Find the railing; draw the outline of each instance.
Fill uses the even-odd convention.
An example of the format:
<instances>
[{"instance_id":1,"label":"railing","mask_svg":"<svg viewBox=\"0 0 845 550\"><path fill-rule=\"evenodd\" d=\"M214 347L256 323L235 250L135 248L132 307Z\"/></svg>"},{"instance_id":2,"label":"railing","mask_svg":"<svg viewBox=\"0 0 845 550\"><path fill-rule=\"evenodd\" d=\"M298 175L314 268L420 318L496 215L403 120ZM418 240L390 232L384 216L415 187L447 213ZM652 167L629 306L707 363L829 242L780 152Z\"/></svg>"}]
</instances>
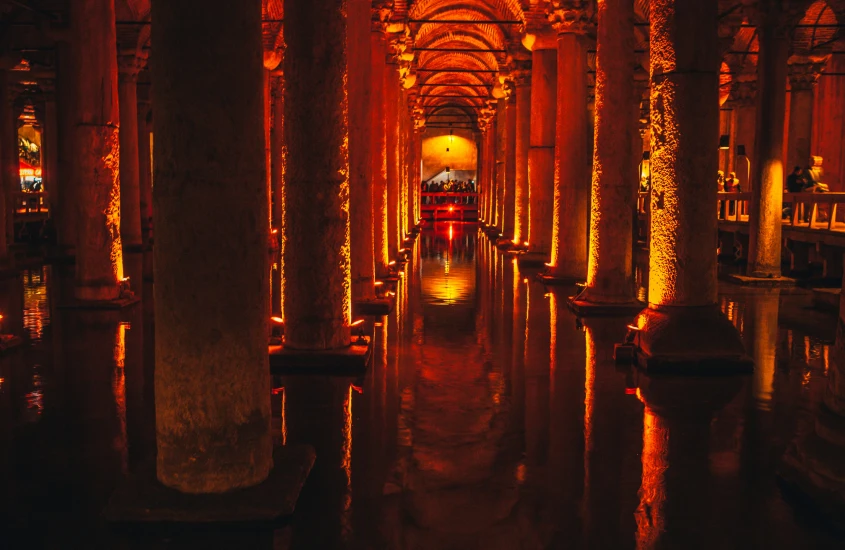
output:
<instances>
[{"instance_id":1,"label":"railing","mask_svg":"<svg viewBox=\"0 0 845 550\"><path fill-rule=\"evenodd\" d=\"M421 210L424 214L429 215L433 220L444 219L457 219L462 220L467 219L471 220L477 218L478 208L478 193L442 192L423 192L421 195L422 199Z\"/></svg>"},{"instance_id":2,"label":"railing","mask_svg":"<svg viewBox=\"0 0 845 550\"><path fill-rule=\"evenodd\" d=\"M444 204L450 204L460 205L458 204L477 206L478 198L478 194L473 192L422 192L421 194L423 207Z\"/></svg>"},{"instance_id":3,"label":"railing","mask_svg":"<svg viewBox=\"0 0 845 550\"><path fill-rule=\"evenodd\" d=\"M818 231L845 233L845 193L783 193L782 223L786 227ZM745 224L749 222L752 192L720 192L718 196L716 214L719 222ZM647 221L650 212L649 193L641 191L638 195L638 214Z\"/></svg>"},{"instance_id":4,"label":"railing","mask_svg":"<svg viewBox=\"0 0 845 550\"><path fill-rule=\"evenodd\" d=\"M49 213L49 196L47 192L21 192L12 193L13 207L13 211L16 216L22 216L29 217L26 215L40 214L45 215Z\"/></svg>"}]
</instances>

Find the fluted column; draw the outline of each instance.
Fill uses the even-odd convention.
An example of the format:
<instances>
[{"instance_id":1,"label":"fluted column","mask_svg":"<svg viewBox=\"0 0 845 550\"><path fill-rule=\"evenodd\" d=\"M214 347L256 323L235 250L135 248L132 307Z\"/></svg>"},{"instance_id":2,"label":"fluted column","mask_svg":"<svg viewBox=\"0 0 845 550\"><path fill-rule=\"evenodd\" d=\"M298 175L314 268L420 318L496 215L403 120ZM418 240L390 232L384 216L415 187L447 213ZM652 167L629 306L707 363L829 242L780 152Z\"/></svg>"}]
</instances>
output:
<instances>
[{"instance_id":1,"label":"fluted column","mask_svg":"<svg viewBox=\"0 0 845 550\"><path fill-rule=\"evenodd\" d=\"M141 67L141 60L132 52L119 56L118 94L119 98L120 122L119 140L120 144L120 221L121 237L124 250L141 251L143 242L141 229L140 180L140 163L138 137L137 77Z\"/></svg>"},{"instance_id":2,"label":"fluted column","mask_svg":"<svg viewBox=\"0 0 845 550\"><path fill-rule=\"evenodd\" d=\"M716 256L717 221L715 213L717 187L711 183L718 161L718 90L720 65L716 0L652 0L650 11L651 75L651 165L652 177L648 307L637 320L641 365L653 370L725 370L750 368L750 363L735 327L722 315L717 306Z\"/></svg>"},{"instance_id":3,"label":"fluted column","mask_svg":"<svg viewBox=\"0 0 845 550\"><path fill-rule=\"evenodd\" d=\"M370 150L373 123L370 91L372 75L370 31L371 5L370 0L349 0L347 7L349 20L348 29L348 66L349 170L350 227L352 284L352 298L358 302L375 299L374 284L373 191L373 173Z\"/></svg>"},{"instance_id":4,"label":"fluted column","mask_svg":"<svg viewBox=\"0 0 845 550\"><path fill-rule=\"evenodd\" d=\"M350 269L349 173L347 109L347 26L346 3L341 0L320 0L304 2L285 0L285 39L287 44L283 66L285 77L285 138L288 150L286 181L285 265L290 268L286 270L285 317L285 346L294 349L324 350L349 346L351 308Z\"/></svg>"},{"instance_id":5,"label":"fluted column","mask_svg":"<svg viewBox=\"0 0 845 550\"><path fill-rule=\"evenodd\" d=\"M375 267L377 275L384 276L388 273L389 254L388 233L387 151L386 128L383 107L386 103L385 87L387 68L385 62L387 55L387 49L383 26L378 17L378 12L373 12L370 35L371 49L371 106L372 125L371 136L371 160L373 180L372 191L374 250Z\"/></svg>"},{"instance_id":6,"label":"fluted column","mask_svg":"<svg viewBox=\"0 0 845 550\"><path fill-rule=\"evenodd\" d=\"M587 97L587 78L586 47L583 40L589 24L588 14L580 9L561 8L553 13L555 27L558 32L557 67L557 100L554 185L553 228L550 264L544 274L544 279L550 281L571 282L584 281L587 269L587 232L589 200L589 167Z\"/></svg>"},{"instance_id":7,"label":"fluted column","mask_svg":"<svg viewBox=\"0 0 845 550\"><path fill-rule=\"evenodd\" d=\"M153 0L152 40L158 53L151 58L153 86L156 237L155 254L155 391L158 480L185 493L219 493L263 482L273 466L270 426L270 384L267 340L269 316L268 214L264 156L261 21L261 0L194 0ZM307 30L296 7L285 6L293 28ZM300 46L296 31L286 34L289 44Z\"/></svg>"},{"instance_id":8,"label":"fluted column","mask_svg":"<svg viewBox=\"0 0 845 550\"><path fill-rule=\"evenodd\" d=\"M750 277L777 278L781 276L782 220L782 197L785 174L783 164L784 125L786 104L787 65L790 45L787 28L783 24L779 0L762 0L759 6L760 23L757 27L759 46L757 73L757 110L756 137L749 222L749 250L747 272Z\"/></svg>"},{"instance_id":9,"label":"fluted column","mask_svg":"<svg viewBox=\"0 0 845 550\"><path fill-rule=\"evenodd\" d=\"M515 111L516 118L515 147L514 204L514 227L513 240L514 244L520 246L527 240L529 212L528 161L530 142L531 88L531 71L524 61L518 72L514 73L516 102Z\"/></svg>"},{"instance_id":10,"label":"fluted column","mask_svg":"<svg viewBox=\"0 0 845 550\"><path fill-rule=\"evenodd\" d=\"M75 118L74 122L73 159L75 166L73 171L77 217L76 280L75 297L80 300L114 300L120 296L120 281L123 277L122 248L120 234L120 205L118 69L117 64L114 0L80 0L71 3L71 34L74 42L71 51L75 58L72 66L76 68Z\"/></svg>"},{"instance_id":11,"label":"fluted column","mask_svg":"<svg viewBox=\"0 0 845 550\"><path fill-rule=\"evenodd\" d=\"M538 263L547 262L551 251L554 192L554 167L557 73L557 49L552 49L553 43L544 43L546 50L535 46L532 52L532 75L530 129L530 144L528 162L529 205L528 252L523 258Z\"/></svg>"},{"instance_id":12,"label":"fluted column","mask_svg":"<svg viewBox=\"0 0 845 550\"><path fill-rule=\"evenodd\" d=\"M821 64L807 63L789 63L788 79L790 91L789 98L790 102L789 108L787 160L785 164L785 174L791 173L795 165L804 168L810 166L811 146L813 123L814 90L821 72Z\"/></svg>"},{"instance_id":13,"label":"fluted column","mask_svg":"<svg viewBox=\"0 0 845 550\"><path fill-rule=\"evenodd\" d=\"M634 96L634 55L631 45L634 39L633 4L625 0L606 0L598 4L595 105L595 129L592 176L590 232L586 290L575 300L580 306L597 305L635 305L632 266L633 213L635 208L636 174L632 169L636 161L632 158L635 124L632 108L639 112L639 103Z\"/></svg>"}]
</instances>

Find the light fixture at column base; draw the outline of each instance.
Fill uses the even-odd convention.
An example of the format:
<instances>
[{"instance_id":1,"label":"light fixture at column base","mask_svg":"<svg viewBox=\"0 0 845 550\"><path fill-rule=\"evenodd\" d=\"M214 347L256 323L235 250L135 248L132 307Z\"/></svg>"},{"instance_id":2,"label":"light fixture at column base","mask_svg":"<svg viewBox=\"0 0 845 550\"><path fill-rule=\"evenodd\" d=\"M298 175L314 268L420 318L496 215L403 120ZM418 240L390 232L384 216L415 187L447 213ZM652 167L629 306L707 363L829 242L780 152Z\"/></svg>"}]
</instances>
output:
<instances>
[{"instance_id":1,"label":"light fixture at column base","mask_svg":"<svg viewBox=\"0 0 845 550\"><path fill-rule=\"evenodd\" d=\"M102 514L108 522L127 525L134 524L186 523L194 524L225 523L271 523L293 514L300 492L314 464L315 452L311 446L305 445L276 446L273 451L273 467L267 479L259 485L220 494L186 494L165 486L157 480L154 461L144 464L135 472L127 476L112 495Z\"/></svg>"},{"instance_id":2,"label":"light fixture at column base","mask_svg":"<svg viewBox=\"0 0 845 550\"><path fill-rule=\"evenodd\" d=\"M497 238L495 242L496 246L501 250L507 250L513 247L513 239L503 236Z\"/></svg>"},{"instance_id":3,"label":"light fixture at column base","mask_svg":"<svg viewBox=\"0 0 845 550\"><path fill-rule=\"evenodd\" d=\"M636 362L640 368L650 373L689 375L714 375L748 373L753 370L753 362L747 353L736 328L718 308L714 306L682 306L650 308L642 310L631 326L637 328L631 340L636 346Z\"/></svg>"},{"instance_id":4,"label":"light fixture at column base","mask_svg":"<svg viewBox=\"0 0 845 550\"><path fill-rule=\"evenodd\" d=\"M745 286L770 287L775 288L792 287L796 285L796 279L782 276L778 277L758 277L736 274L726 274L723 279L733 283Z\"/></svg>"},{"instance_id":5,"label":"light fixture at column base","mask_svg":"<svg viewBox=\"0 0 845 550\"><path fill-rule=\"evenodd\" d=\"M573 286L583 281L585 277L581 276L573 276L559 275L546 271L536 274L537 279L547 285L562 286Z\"/></svg>"},{"instance_id":6,"label":"light fixture at column base","mask_svg":"<svg viewBox=\"0 0 845 550\"><path fill-rule=\"evenodd\" d=\"M350 345L343 348L327 350L303 350L287 348L283 345L277 346L269 346L270 362L270 373L274 375L292 374L307 375L326 375L355 376L364 374L369 364L372 353L372 337L353 337Z\"/></svg>"},{"instance_id":7,"label":"light fixture at column base","mask_svg":"<svg viewBox=\"0 0 845 550\"><path fill-rule=\"evenodd\" d=\"M840 529L845 530L845 449L845 418L832 413L822 405L816 414L815 430L803 436L789 445L784 455L778 474L781 480L802 505L809 505L823 517Z\"/></svg>"}]
</instances>

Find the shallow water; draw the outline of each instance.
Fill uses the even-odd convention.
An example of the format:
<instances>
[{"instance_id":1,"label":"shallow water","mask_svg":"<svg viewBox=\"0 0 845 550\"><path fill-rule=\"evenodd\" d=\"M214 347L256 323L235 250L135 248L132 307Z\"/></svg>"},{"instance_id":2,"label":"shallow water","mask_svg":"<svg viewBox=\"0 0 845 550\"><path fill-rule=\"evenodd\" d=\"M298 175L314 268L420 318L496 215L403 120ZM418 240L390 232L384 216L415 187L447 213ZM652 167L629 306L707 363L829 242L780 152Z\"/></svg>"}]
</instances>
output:
<instances>
[{"instance_id":1,"label":"shallow water","mask_svg":"<svg viewBox=\"0 0 845 550\"><path fill-rule=\"evenodd\" d=\"M141 288L144 304L120 313L71 312L55 307L72 286L72 269L57 267L36 268L0 285L3 329L24 335L25 348L0 359L0 515L4 526L0 548L411 548L418 549L623 548L838 548L842 540L806 510L783 498L774 474L785 445L810 425L810 414L819 402L832 356L834 317L808 309L809 295L803 291L762 291L723 286L719 304L740 330L758 367L752 376L705 379L651 379L613 363L613 344L623 339L628 318L577 321L564 305L571 288L548 289L491 246L472 224L442 223L422 233L400 283L396 312L376 322L374 362L364 378L277 377L273 385L274 435L280 443L306 442L315 446L318 458L291 522L275 529L176 529L152 532L111 531L98 515L122 475L154 454L153 371L153 311L149 284ZM126 265L132 281L142 281L143 258L130 255ZM648 285L642 269L637 282Z\"/></svg>"}]
</instances>

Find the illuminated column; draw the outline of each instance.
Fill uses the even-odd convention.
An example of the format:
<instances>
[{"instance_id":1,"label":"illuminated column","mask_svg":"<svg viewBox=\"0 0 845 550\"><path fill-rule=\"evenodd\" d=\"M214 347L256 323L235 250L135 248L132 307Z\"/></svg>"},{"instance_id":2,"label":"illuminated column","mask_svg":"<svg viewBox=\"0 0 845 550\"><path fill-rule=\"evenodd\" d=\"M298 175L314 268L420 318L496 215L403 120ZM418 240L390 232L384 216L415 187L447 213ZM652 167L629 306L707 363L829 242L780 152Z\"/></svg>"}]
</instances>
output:
<instances>
[{"instance_id":1,"label":"illuminated column","mask_svg":"<svg viewBox=\"0 0 845 550\"><path fill-rule=\"evenodd\" d=\"M152 167L150 138L151 134L151 125L148 121L151 111L149 100L145 101L140 101L137 107L138 137L139 167L140 209L142 236L145 245L149 244L149 237L152 227L153 212L152 207Z\"/></svg>"},{"instance_id":2,"label":"illuminated column","mask_svg":"<svg viewBox=\"0 0 845 550\"><path fill-rule=\"evenodd\" d=\"M634 55L630 45L633 40L633 4L624 0L604 0L598 3L598 18L596 68L595 128L592 181L589 249L586 290L574 301L581 310L591 305L602 306L639 305L634 298L632 266L634 194L636 189L635 172L631 169L639 159L632 159L635 124L632 107L639 113L639 102L635 100L632 84L634 77Z\"/></svg>"},{"instance_id":3,"label":"illuminated column","mask_svg":"<svg viewBox=\"0 0 845 550\"><path fill-rule=\"evenodd\" d=\"M795 165L804 168L810 165L811 147L811 142L813 123L814 89L820 75L823 59L819 64L807 63L789 63L789 70L790 104L789 108L787 161L785 170L786 174L790 173Z\"/></svg>"},{"instance_id":4,"label":"illuminated column","mask_svg":"<svg viewBox=\"0 0 845 550\"><path fill-rule=\"evenodd\" d=\"M59 178L48 191L51 196L51 206L59 254L74 255L77 235L76 218L77 199L75 188L75 178L73 172L76 163L73 154L74 145L75 101L77 72L72 66L76 56L71 55L71 45L61 42L56 44L56 78L59 140L58 149L58 168ZM0 203L0 209L5 217L5 210Z\"/></svg>"},{"instance_id":5,"label":"illuminated column","mask_svg":"<svg viewBox=\"0 0 845 550\"><path fill-rule=\"evenodd\" d=\"M548 39L542 45L547 47L541 50L536 43L532 55L532 75L530 127L530 142L528 162L529 212L528 240L529 244L528 254L522 256L521 260L542 264L548 260L551 249L554 191L555 122L556 118L557 54L553 40Z\"/></svg>"},{"instance_id":6,"label":"illuminated column","mask_svg":"<svg viewBox=\"0 0 845 550\"><path fill-rule=\"evenodd\" d=\"M349 173L349 200L352 283L352 298L357 301L375 300L374 283L373 196L373 172L370 151L370 145L372 140L371 87L372 71L370 34L371 4L370 0L349 0L347 7L349 16L348 35L348 67Z\"/></svg>"},{"instance_id":7,"label":"illuminated column","mask_svg":"<svg viewBox=\"0 0 845 550\"><path fill-rule=\"evenodd\" d=\"M787 69L790 41L787 28L779 23L781 18L780 2L776 0L765 0L760 3L758 16L762 19L757 26L759 46L757 73L757 112L755 153L753 158L752 191L749 218L749 248L747 273L750 277L777 278L781 277L782 220L782 197L785 174L783 164L784 122L785 118Z\"/></svg>"},{"instance_id":8,"label":"illuminated column","mask_svg":"<svg viewBox=\"0 0 845 550\"><path fill-rule=\"evenodd\" d=\"M81 0L71 3L71 13L74 61L72 65L77 68L73 152L75 166L73 171L77 218L76 277L75 297L80 300L104 301L117 299L120 295L120 281L123 277L122 252L120 233L120 205L118 71L115 49L116 38L114 0Z\"/></svg>"},{"instance_id":9,"label":"illuminated column","mask_svg":"<svg viewBox=\"0 0 845 550\"><path fill-rule=\"evenodd\" d=\"M488 224L487 206L488 202L489 194L491 188L489 180L489 160L488 141L487 136L490 130L489 121L481 117L479 119L480 133L478 162L480 195L479 200L479 218L485 226Z\"/></svg>"},{"instance_id":10,"label":"illuminated column","mask_svg":"<svg viewBox=\"0 0 845 550\"><path fill-rule=\"evenodd\" d=\"M504 196L502 228L502 232L507 244L512 245L515 225L515 193L516 163L516 132L517 128L516 109L516 99L513 93L506 99L505 114L505 136L504 163L505 167L504 184Z\"/></svg>"},{"instance_id":11,"label":"illuminated column","mask_svg":"<svg viewBox=\"0 0 845 550\"><path fill-rule=\"evenodd\" d=\"M740 183L741 189L747 192L752 190L750 179L752 157L755 151L756 99L756 81L749 81L745 80L737 83L734 87L731 101L734 107L733 114L734 118L733 125L735 136L734 140L738 146L743 146L745 150L745 156L734 155L735 163L733 168Z\"/></svg>"},{"instance_id":12,"label":"illuminated column","mask_svg":"<svg viewBox=\"0 0 845 550\"><path fill-rule=\"evenodd\" d=\"M340 0L320 0L304 3L290 0L285 5L286 48L284 61L285 85L285 136L288 152L286 175L286 241L284 264L291 267L286 271L285 320L285 346L294 349L332 349L349 346L350 301L349 178L346 66L346 4Z\"/></svg>"},{"instance_id":13,"label":"illuminated column","mask_svg":"<svg viewBox=\"0 0 845 550\"><path fill-rule=\"evenodd\" d=\"M269 316L268 225L263 137L261 0L246 0L235 3L224 0L173 2L166 0L152 0L156 21L151 38L159 54L151 58L153 86L156 237L155 250L155 390L158 480L185 493L218 493L263 482L273 466L270 427L270 384L267 341ZM285 15L296 29L308 28L297 9L288 8ZM301 48L296 30L286 35L292 51ZM307 116L316 117L328 107L326 102ZM304 238L299 240L304 248L310 243ZM302 186L316 191L314 184Z\"/></svg>"},{"instance_id":14,"label":"illuminated column","mask_svg":"<svg viewBox=\"0 0 845 550\"><path fill-rule=\"evenodd\" d=\"M487 136L487 159L489 190L486 209L487 213L487 224L492 228L496 227L497 219L497 212L499 185L498 184L498 169L499 157L497 153L498 117L491 113Z\"/></svg>"},{"instance_id":15,"label":"illuminated column","mask_svg":"<svg viewBox=\"0 0 845 550\"><path fill-rule=\"evenodd\" d=\"M395 257L401 241L399 237L400 227L399 208L400 192L399 137L399 73L398 62L389 52L390 48L388 48L387 68L384 74L385 80L384 88L385 92L384 110L382 114L385 121L387 152L387 190L388 252L390 257Z\"/></svg>"},{"instance_id":16,"label":"illuminated column","mask_svg":"<svg viewBox=\"0 0 845 550\"><path fill-rule=\"evenodd\" d=\"M522 62L519 70L514 73L516 101L515 110L516 121L515 140L514 210L514 226L513 243L520 246L527 239L528 231L529 202L528 177L528 161L530 141L531 85L531 72L526 63Z\"/></svg>"},{"instance_id":17,"label":"illuminated column","mask_svg":"<svg viewBox=\"0 0 845 550\"><path fill-rule=\"evenodd\" d=\"M118 57L119 64L118 85L120 120L119 140L120 148L119 166L120 196L120 220L121 240L125 251L140 251L143 247L141 227L140 184L140 163L138 137L137 77L141 67L142 60L137 57L133 51Z\"/></svg>"},{"instance_id":18,"label":"illuminated column","mask_svg":"<svg viewBox=\"0 0 845 550\"><path fill-rule=\"evenodd\" d=\"M587 233L589 198L589 170L586 47L583 42L583 36L590 24L586 12L579 9L560 8L553 13L555 27L558 32L557 69L557 102L555 152L553 224L550 264L543 274L543 280L550 282L579 282L585 280L587 268ZM624 120L629 119L625 112Z\"/></svg>"},{"instance_id":19,"label":"illuminated column","mask_svg":"<svg viewBox=\"0 0 845 550\"><path fill-rule=\"evenodd\" d=\"M373 197L372 201L373 211L374 257L376 273L380 276L385 276L388 272L389 255L388 240L387 144L384 112L380 106L386 105L385 85L387 68L385 62L387 56L386 41L384 33L384 24L379 22L377 10L373 15L370 34L371 50L371 86L370 90L372 123L371 130L371 159L373 180L372 185Z\"/></svg>"},{"instance_id":20,"label":"illuminated column","mask_svg":"<svg viewBox=\"0 0 845 550\"><path fill-rule=\"evenodd\" d=\"M284 256L285 244L284 236L285 204L285 174L287 158L287 152L284 136L284 111L285 107L284 98L284 76L279 69L271 79L272 108L271 149L271 162L270 160L272 204L271 227L275 230L279 245L279 261L273 273L272 283L272 301L271 310L274 315L283 315L284 308L285 274Z\"/></svg>"},{"instance_id":21,"label":"illuminated column","mask_svg":"<svg viewBox=\"0 0 845 550\"><path fill-rule=\"evenodd\" d=\"M415 173L416 143L416 132L414 122L410 115L409 106L415 104L416 91L407 91L408 100L403 106L405 112L406 126L407 154L404 166L406 177L407 200L406 211L406 229L409 234L416 225L416 198L420 183L418 174Z\"/></svg>"},{"instance_id":22,"label":"illuminated column","mask_svg":"<svg viewBox=\"0 0 845 550\"><path fill-rule=\"evenodd\" d=\"M507 116L507 100L503 98L497 100L496 111L496 139L495 143L496 163L496 196L495 211L494 215L495 219L495 225L499 233L503 232L504 211L506 196L506 158Z\"/></svg>"},{"instance_id":23,"label":"illuminated column","mask_svg":"<svg viewBox=\"0 0 845 550\"><path fill-rule=\"evenodd\" d=\"M651 170L652 174L649 303L638 319L640 363L652 370L679 368L684 372L697 367L710 371L751 368L735 327L722 315L717 306L716 253L716 187L711 180L717 169L718 155L718 91L720 61L718 44L716 0L653 0L650 13L651 73Z\"/></svg>"}]
</instances>

